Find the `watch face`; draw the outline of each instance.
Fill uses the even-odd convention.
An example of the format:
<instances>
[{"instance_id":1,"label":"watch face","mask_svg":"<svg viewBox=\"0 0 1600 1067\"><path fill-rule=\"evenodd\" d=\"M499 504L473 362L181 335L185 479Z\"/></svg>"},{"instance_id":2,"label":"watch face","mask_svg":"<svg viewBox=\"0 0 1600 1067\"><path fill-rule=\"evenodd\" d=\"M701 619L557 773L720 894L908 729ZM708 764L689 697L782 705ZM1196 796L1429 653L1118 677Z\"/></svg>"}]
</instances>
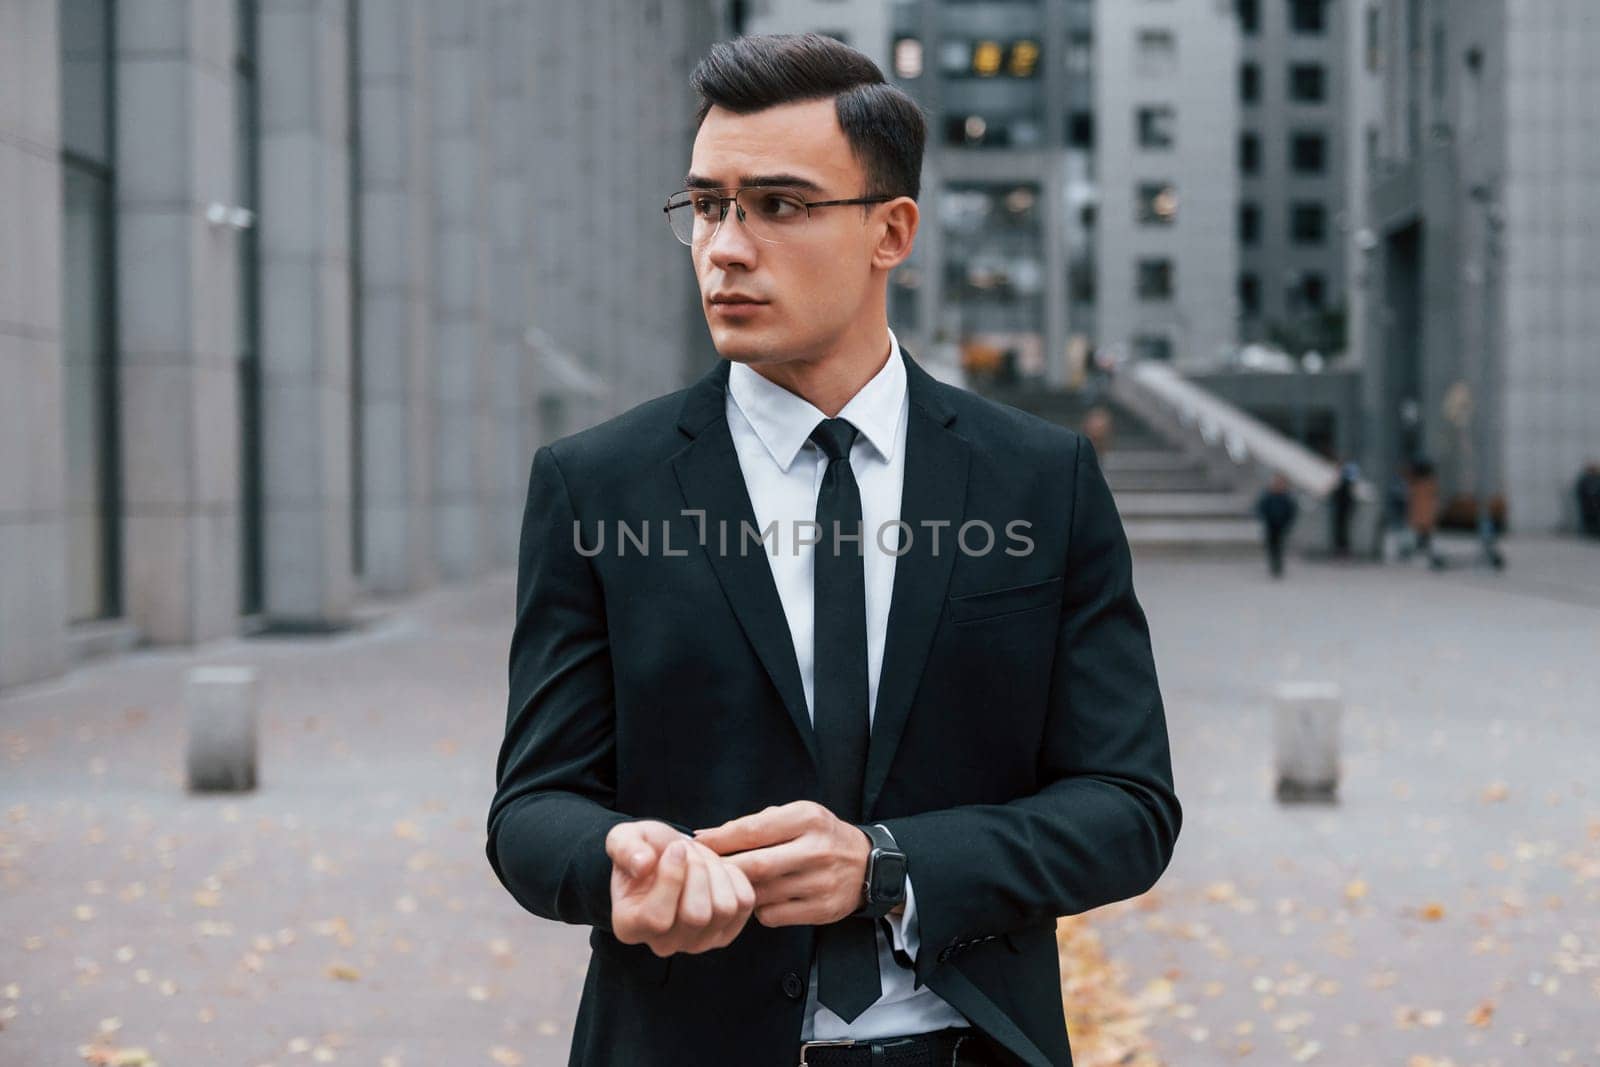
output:
<instances>
[{"instance_id":1,"label":"watch face","mask_svg":"<svg viewBox=\"0 0 1600 1067\"><path fill-rule=\"evenodd\" d=\"M878 852L872 865L872 895L875 900L897 900L903 895L906 870L906 860L902 855L888 852Z\"/></svg>"}]
</instances>

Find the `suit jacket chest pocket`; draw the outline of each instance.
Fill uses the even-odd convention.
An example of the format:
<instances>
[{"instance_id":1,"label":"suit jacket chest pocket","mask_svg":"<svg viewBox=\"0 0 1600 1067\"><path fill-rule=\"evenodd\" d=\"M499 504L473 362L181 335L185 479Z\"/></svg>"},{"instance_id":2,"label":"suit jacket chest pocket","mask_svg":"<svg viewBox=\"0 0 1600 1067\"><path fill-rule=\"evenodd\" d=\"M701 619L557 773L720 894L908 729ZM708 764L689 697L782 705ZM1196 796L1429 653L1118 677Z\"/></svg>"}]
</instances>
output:
<instances>
[{"instance_id":1,"label":"suit jacket chest pocket","mask_svg":"<svg viewBox=\"0 0 1600 1067\"><path fill-rule=\"evenodd\" d=\"M1041 581L991 590L948 596L946 612L955 624L968 624L1030 612L1061 603L1063 580L1059 575Z\"/></svg>"}]
</instances>

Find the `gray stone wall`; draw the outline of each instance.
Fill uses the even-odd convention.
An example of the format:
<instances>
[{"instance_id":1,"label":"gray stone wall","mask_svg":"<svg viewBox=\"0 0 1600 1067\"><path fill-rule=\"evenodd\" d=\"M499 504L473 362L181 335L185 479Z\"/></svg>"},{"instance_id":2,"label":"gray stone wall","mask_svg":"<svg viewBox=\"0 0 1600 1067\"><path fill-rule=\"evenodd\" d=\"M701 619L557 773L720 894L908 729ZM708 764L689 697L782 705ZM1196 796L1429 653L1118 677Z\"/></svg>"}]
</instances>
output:
<instances>
[{"instance_id":1,"label":"gray stone wall","mask_svg":"<svg viewBox=\"0 0 1600 1067\"><path fill-rule=\"evenodd\" d=\"M687 251L673 239L658 208L686 173L694 131L687 77L726 17L713 0L607 0L579 5L522 0L260 0L255 32L260 204L247 215L249 111L236 91L241 51L235 4L198 0L115 4L115 291L116 437L104 458L120 472L117 616L70 622L74 554L66 549L62 315L98 314L95 308L62 308L59 24L64 0L18 0L0 6L0 246L27 251L0 260L0 687L51 676L98 643L82 639L87 626L117 626L131 644L191 644L264 626L339 627L368 597L400 594L514 564L531 455L539 444L686 384L714 360ZM260 439L249 437L241 387L243 254L250 240L259 248ZM260 448L261 614L242 615L241 573L253 519L243 471L252 441Z\"/></svg>"}]
</instances>

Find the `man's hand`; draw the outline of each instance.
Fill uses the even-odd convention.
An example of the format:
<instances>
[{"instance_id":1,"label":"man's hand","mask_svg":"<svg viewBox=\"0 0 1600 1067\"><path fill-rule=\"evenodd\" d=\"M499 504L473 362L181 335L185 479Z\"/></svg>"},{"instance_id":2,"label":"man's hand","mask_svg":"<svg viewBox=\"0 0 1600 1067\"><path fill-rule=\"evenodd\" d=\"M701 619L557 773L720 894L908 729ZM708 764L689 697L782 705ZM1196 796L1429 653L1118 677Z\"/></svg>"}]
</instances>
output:
<instances>
[{"instance_id":1,"label":"man's hand","mask_svg":"<svg viewBox=\"0 0 1600 1067\"><path fill-rule=\"evenodd\" d=\"M696 830L695 840L709 847L742 872L755 890L755 918L765 926L826 925L847 917L862 905L866 869L873 842L864 831L834 815L828 808L814 801L804 800L767 808L713 828Z\"/></svg>"},{"instance_id":2,"label":"man's hand","mask_svg":"<svg viewBox=\"0 0 1600 1067\"><path fill-rule=\"evenodd\" d=\"M730 944L744 927L757 897L744 873L707 847L658 821L645 820L620 823L607 832L606 850L613 863L611 886L613 934L624 944L646 943L657 956L665 957L678 952L699 953Z\"/></svg>"}]
</instances>

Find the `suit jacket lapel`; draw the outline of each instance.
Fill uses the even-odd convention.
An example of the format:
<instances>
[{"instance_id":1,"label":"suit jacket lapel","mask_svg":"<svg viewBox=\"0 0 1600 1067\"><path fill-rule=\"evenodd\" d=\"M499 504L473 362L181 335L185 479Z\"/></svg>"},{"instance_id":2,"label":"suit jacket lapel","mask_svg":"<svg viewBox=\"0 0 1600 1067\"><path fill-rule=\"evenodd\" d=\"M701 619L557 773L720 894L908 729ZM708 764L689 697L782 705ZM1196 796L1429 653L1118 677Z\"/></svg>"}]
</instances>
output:
<instances>
[{"instance_id":1,"label":"suit jacket lapel","mask_svg":"<svg viewBox=\"0 0 1600 1067\"><path fill-rule=\"evenodd\" d=\"M726 418L725 398L729 364L720 358L718 364L688 391L680 414L679 428L694 440L674 457L673 465L687 509L703 512L703 519L693 515L690 520L703 531L702 546L738 621L775 686L809 754L813 775L817 772L817 747L787 620L773 579L765 543L752 540L741 554L740 547L744 530L758 528ZM722 550L720 531L726 529L726 551Z\"/></svg>"},{"instance_id":2,"label":"suit jacket lapel","mask_svg":"<svg viewBox=\"0 0 1600 1067\"><path fill-rule=\"evenodd\" d=\"M905 353L909 406L900 520L909 527L910 548L896 560L884 651L863 786L862 813L869 821L900 741L943 608L956 551L955 535L964 519L970 455L968 443L949 428L955 416L938 395L935 380ZM922 524L936 519L949 523L935 530ZM932 543L937 531L937 554Z\"/></svg>"}]
</instances>

